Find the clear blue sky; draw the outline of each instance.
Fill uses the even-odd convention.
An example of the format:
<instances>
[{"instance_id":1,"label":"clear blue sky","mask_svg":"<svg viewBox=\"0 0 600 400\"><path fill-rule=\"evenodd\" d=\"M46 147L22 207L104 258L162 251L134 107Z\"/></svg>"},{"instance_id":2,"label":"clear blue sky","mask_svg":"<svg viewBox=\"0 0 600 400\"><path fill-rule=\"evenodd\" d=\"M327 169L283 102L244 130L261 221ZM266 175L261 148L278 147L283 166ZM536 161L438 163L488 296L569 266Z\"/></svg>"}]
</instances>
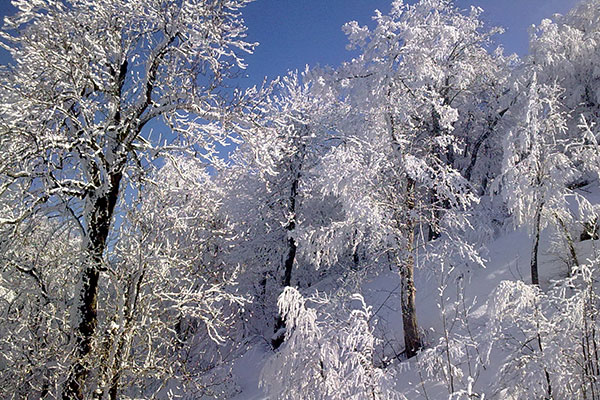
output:
<instances>
[{"instance_id":1,"label":"clear blue sky","mask_svg":"<svg viewBox=\"0 0 600 400\"><path fill-rule=\"evenodd\" d=\"M255 0L243 12L248 29L249 40L260 43L254 54L246 58L249 67L246 72L249 78L240 80L240 86L251 86L261 82L264 76L271 78L284 74L291 69L303 69L306 64L336 65L350 57L345 49L346 39L340 28L345 22L356 20L362 25L372 23L371 18L376 8L386 14L390 8L391 0ZM520 55L526 54L528 45L528 27L555 13L564 13L574 6L579 0L456 0L457 7L468 9L472 4L484 8L484 19L492 25L503 26L507 31L499 39L508 52L515 52ZM0 16L14 12L9 0L0 0ZM0 62L5 62L2 54L0 54ZM411 3L415 0L406 0Z\"/></svg>"},{"instance_id":2,"label":"clear blue sky","mask_svg":"<svg viewBox=\"0 0 600 400\"><path fill-rule=\"evenodd\" d=\"M285 73L291 69L303 69L306 64L337 65L350 57L345 49L346 39L340 28L347 21L356 20L362 25L372 24L371 18L376 8L386 14L390 9L391 0L257 0L245 9L244 18L249 29L248 33L249 39L260 43L254 54L246 58L249 65L247 72L249 84L259 83L266 74L271 78ZM484 9L483 19L491 25L504 27L506 32L498 38L508 52L515 52L520 55L526 54L528 49L528 28L533 24L537 24L544 18L550 17L555 13L564 14L576 4L579 0L456 0L455 4L460 8L467 9L472 5L479 6ZM413 4L414 0L404 1Z\"/></svg>"},{"instance_id":3,"label":"clear blue sky","mask_svg":"<svg viewBox=\"0 0 600 400\"><path fill-rule=\"evenodd\" d=\"M265 76L272 79L294 69L303 70L306 64L313 65L319 64L337 66L352 55L345 49L347 42L341 28L344 23L355 19L362 25L371 24L375 8L385 13L390 11L391 0L256 0L243 10L243 16L248 27L248 40L260 43L254 54L246 57L248 68L245 72L247 77L240 79L236 84L242 88L260 84ZM528 47L528 28L555 13L563 14L573 7L580 0L455 0L458 8L467 9L473 4L484 9L483 19L493 26L503 26L507 31L497 39L503 44L507 52L526 55ZM0 0L0 16L11 14L15 11L9 0ZM0 48L0 63L7 63L7 53ZM404 0L408 3L413 3L417 0Z\"/></svg>"}]
</instances>

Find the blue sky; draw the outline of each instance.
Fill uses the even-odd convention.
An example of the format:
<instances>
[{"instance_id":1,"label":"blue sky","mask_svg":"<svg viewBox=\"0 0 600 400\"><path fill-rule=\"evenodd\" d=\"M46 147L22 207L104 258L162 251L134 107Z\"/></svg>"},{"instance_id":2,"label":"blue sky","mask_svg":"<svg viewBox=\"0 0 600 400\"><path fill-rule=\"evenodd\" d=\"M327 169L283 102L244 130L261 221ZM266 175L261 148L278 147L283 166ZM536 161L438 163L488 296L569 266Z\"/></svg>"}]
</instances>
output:
<instances>
[{"instance_id":1,"label":"blue sky","mask_svg":"<svg viewBox=\"0 0 600 400\"><path fill-rule=\"evenodd\" d=\"M249 66L246 72L248 76L247 85L259 83L265 75L272 78L285 73L291 69L303 69L306 64L337 65L350 57L345 49L346 39L340 28L346 21L357 20L361 25L372 24L371 18L376 8L386 14L390 9L391 0L257 0L245 9L244 16L248 29L249 40L261 43L254 54L246 58ZM491 25L504 27L507 31L498 38L508 52L523 55L527 53L528 45L528 28L533 24L537 24L544 18L550 17L555 13L564 14L576 4L579 0L458 0L454 3L460 8L468 9L472 5L479 6L484 9L483 19Z\"/></svg>"},{"instance_id":2,"label":"blue sky","mask_svg":"<svg viewBox=\"0 0 600 400\"><path fill-rule=\"evenodd\" d=\"M270 80L293 69L303 70L306 64L313 66L317 64L336 66L352 56L345 48L347 41L341 29L343 24L355 19L362 25L371 24L375 8L386 14L390 9L391 0L256 0L243 10L243 16L248 27L248 40L260 43L253 54L245 57L248 67L244 77L233 83L242 88L260 84L266 75ZM508 52L526 55L528 46L528 28L555 13L565 13L580 0L454 0L458 8L467 9L472 5L478 6L484 9L483 19L492 26L503 26L507 31L498 38ZM0 17L15 12L9 0L0 0ZM7 63L7 53L0 48L0 63ZM153 123L152 127L160 130L162 126ZM413 4L416 0L404 0Z\"/></svg>"},{"instance_id":3,"label":"blue sky","mask_svg":"<svg viewBox=\"0 0 600 400\"><path fill-rule=\"evenodd\" d=\"M294 69L303 69L306 64L338 65L350 56L345 49L346 39L340 28L347 21L356 20L362 25L372 23L371 18L376 8L386 14L390 8L391 0L256 0L242 11L247 25L249 40L260 43L254 54L246 57L249 66L246 72L247 78L240 81L242 87L259 84L265 75L272 79ZM555 13L564 13L574 6L579 0L456 0L456 6L466 9L472 5L481 6L484 10L483 18L491 25L502 26L507 32L498 38L508 52L515 52L520 55L526 54L528 45L528 29L531 24L538 24L542 18L549 18ZM14 12L9 0L0 0L0 16ZM1 53L0 61L4 61Z\"/></svg>"}]
</instances>

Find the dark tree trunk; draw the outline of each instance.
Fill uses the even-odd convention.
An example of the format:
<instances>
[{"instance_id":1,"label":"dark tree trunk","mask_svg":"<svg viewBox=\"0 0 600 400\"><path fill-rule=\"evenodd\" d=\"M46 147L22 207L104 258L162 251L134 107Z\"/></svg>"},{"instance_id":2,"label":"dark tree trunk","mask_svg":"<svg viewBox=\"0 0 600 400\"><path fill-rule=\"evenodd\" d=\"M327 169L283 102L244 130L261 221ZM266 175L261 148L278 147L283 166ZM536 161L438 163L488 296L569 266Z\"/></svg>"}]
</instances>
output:
<instances>
[{"instance_id":1,"label":"dark tree trunk","mask_svg":"<svg viewBox=\"0 0 600 400\"><path fill-rule=\"evenodd\" d=\"M556 212L555 217L558 223L562 230L565 237L571 258L570 262L567 263L568 269L568 276L571 277L571 271L573 267L578 267L579 263L573 239L565 223Z\"/></svg>"},{"instance_id":2,"label":"dark tree trunk","mask_svg":"<svg viewBox=\"0 0 600 400\"><path fill-rule=\"evenodd\" d=\"M473 170L476 164L479 153L480 148L483 144L495 131L496 127L504 115L508 111L508 107L498 112L493 120L489 122L487 129L484 132L477 140L473 145L471 152L469 164L466 169L464 175L465 178L470 181L471 179Z\"/></svg>"},{"instance_id":3,"label":"dark tree trunk","mask_svg":"<svg viewBox=\"0 0 600 400\"><path fill-rule=\"evenodd\" d=\"M292 238L288 238L288 254L285 261L285 272L283 282L283 287L290 286L293 266L295 258L296 252L297 247L295 242ZM282 316L277 316L274 327L274 331L275 335L271 342L273 349L276 349L283 343L284 335L279 331L283 328L285 328L285 323L281 317Z\"/></svg>"},{"instance_id":4,"label":"dark tree trunk","mask_svg":"<svg viewBox=\"0 0 600 400\"><path fill-rule=\"evenodd\" d=\"M539 204L536 210L534 225L534 239L532 251L531 264L531 274L532 284L539 285L538 262L538 256L540 237L540 226L541 216L543 209L544 202Z\"/></svg>"},{"instance_id":5,"label":"dark tree trunk","mask_svg":"<svg viewBox=\"0 0 600 400\"><path fill-rule=\"evenodd\" d=\"M109 176L109 187L106 192L93 198L87 226L86 248L87 258L82 272L80 293L76 300L78 303L76 311L77 315L75 361L69 376L66 381L62 396L64 400L83 400L85 395L85 384L91 368L88 361L88 357L92 351L92 342L97 326L97 301L100 271L103 267L102 260L118 195L122 173L118 172Z\"/></svg>"},{"instance_id":6,"label":"dark tree trunk","mask_svg":"<svg viewBox=\"0 0 600 400\"><path fill-rule=\"evenodd\" d=\"M540 326L539 322L540 318L538 314L538 305L536 304L535 318L537 327L537 337L538 345L540 353L544 353L544 349L542 343L542 338L540 332ZM547 395L544 400L552 400L553 398L552 393L552 389L550 375L545 365L543 368L545 376L547 388L546 393Z\"/></svg>"},{"instance_id":7,"label":"dark tree trunk","mask_svg":"<svg viewBox=\"0 0 600 400\"><path fill-rule=\"evenodd\" d=\"M103 267L102 262L116 203L120 192L120 185L123 173L126 157L117 157L117 161L104 166L109 172L104 183L98 167L92 173L92 180L96 187L95 192L88 193L89 209L86 218L87 227L85 245L86 259L81 278L81 285L77 308L77 322L76 333L77 339L74 364L65 384L62 395L63 400L84 400L85 384L90 371L90 366L87 359L92 350L92 342L97 326L97 301L100 272ZM112 74L116 79L116 90L120 99L128 69L128 62L125 58L121 64L118 71L112 70ZM124 130L118 133L112 132L116 138L112 152L112 156L117 156L117 152L130 131ZM114 126L119 126L121 122L121 109L118 107L113 118ZM103 183L109 186L105 189L102 187Z\"/></svg>"},{"instance_id":8,"label":"dark tree trunk","mask_svg":"<svg viewBox=\"0 0 600 400\"><path fill-rule=\"evenodd\" d=\"M285 270L283 282L283 287L290 286L291 282L293 267L297 250L297 246L293 238L288 238L288 254L285 261Z\"/></svg>"},{"instance_id":9,"label":"dark tree trunk","mask_svg":"<svg viewBox=\"0 0 600 400\"><path fill-rule=\"evenodd\" d=\"M405 352L407 358L413 357L422 346L417 321L415 299L416 289L414 279L414 255L413 257L415 234L415 225L412 213L415 207L415 197L416 183L414 179L407 177L406 188L404 192L405 196L403 205L407 215L405 222L403 217L398 216L396 222L398 230L406 240L405 255L399 259L399 254L396 254L396 262L400 270L401 286L401 305L403 328L404 332ZM393 112L388 112L387 117L391 141L394 148L394 152L401 158L402 147L400 141L396 135L396 126ZM399 187L398 190L402 193L403 189ZM390 93L388 90L388 98Z\"/></svg>"},{"instance_id":10,"label":"dark tree trunk","mask_svg":"<svg viewBox=\"0 0 600 400\"><path fill-rule=\"evenodd\" d=\"M290 286L294 262L296 256L297 246L295 240L290 236L288 238L288 253L285 260L284 267L284 272L283 287ZM292 184L290 195L290 206L289 211L292 217L287 226L286 229L289 235L294 231L296 223L296 201L299 179L297 175Z\"/></svg>"},{"instance_id":11,"label":"dark tree trunk","mask_svg":"<svg viewBox=\"0 0 600 400\"><path fill-rule=\"evenodd\" d=\"M284 264L284 275L282 284L283 288L291 285L292 273L297 250L297 245L294 239L290 236L287 238L288 250ZM290 204L289 211L292 217L287 226L286 230L289 236L294 230L295 226L296 201L299 179L299 173L292 183L290 195ZM286 326L281 316L277 316L274 327L274 332L275 334L271 342L273 348L276 349L283 343L284 336L280 331Z\"/></svg>"},{"instance_id":12,"label":"dark tree trunk","mask_svg":"<svg viewBox=\"0 0 600 400\"><path fill-rule=\"evenodd\" d=\"M404 334L405 350L407 358L413 357L422 346L418 326L416 314L415 299L416 290L414 282L414 259L410 255L401 267L401 304L403 324Z\"/></svg>"}]
</instances>

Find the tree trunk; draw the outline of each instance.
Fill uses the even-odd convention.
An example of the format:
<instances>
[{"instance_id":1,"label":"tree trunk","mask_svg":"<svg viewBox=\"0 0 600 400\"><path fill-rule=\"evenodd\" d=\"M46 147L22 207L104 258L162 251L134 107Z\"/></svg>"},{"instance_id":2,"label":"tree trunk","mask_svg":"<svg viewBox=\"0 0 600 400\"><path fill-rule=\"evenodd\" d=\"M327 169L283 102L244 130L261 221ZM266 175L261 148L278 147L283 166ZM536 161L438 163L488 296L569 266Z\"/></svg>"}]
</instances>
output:
<instances>
[{"instance_id":1,"label":"tree trunk","mask_svg":"<svg viewBox=\"0 0 600 400\"><path fill-rule=\"evenodd\" d=\"M294 239L290 235L287 240L288 246L288 252L284 264L284 275L282 285L284 288L291 285L292 272L297 250L297 245ZM290 195L290 205L289 212L292 217L287 225L286 230L289 236L295 228L296 199L299 180L299 173L292 183ZM279 331L286 326L283 319L278 315L275 322L274 329L275 334L271 342L273 349L276 349L283 343L284 335Z\"/></svg>"},{"instance_id":2,"label":"tree trunk","mask_svg":"<svg viewBox=\"0 0 600 400\"><path fill-rule=\"evenodd\" d=\"M539 350L543 355L544 349L542 343L542 338L540 332L540 326L539 322L540 318L539 313L539 309L537 304L535 304L535 317L537 332L537 338ZM543 368L547 385L546 392L547 395L544 400L553 400L551 381L549 373L545 365ZM540 207L541 210L541 204Z\"/></svg>"},{"instance_id":3,"label":"tree trunk","mask_svg":"<svg viewBox=\"0 0 600 400\"><path fill-rule=\"evenodd\" d=\"M407 358L413 357L422 346L418 326L416 313L415 298L416 290L414 280L414 255L415 225L412 213L415 207L415 197L416 183L414 179L406 176L406 182L405 197L403 205L408 215L405 222L401 216L396 221L398 230L406 240L405 256L400 259L396 256L396 262L400 269L401 285L401 305L403 328L404 332L405 352ZM402 146L400 141L396 135L396 128L393 112L389 111L386 115L390 137L395 152L399 159L401 159ZM402 188L398 187L399 193L402 193ZM388 89L388 100L390 96L390 92Z\"/></svg>"},{"instance_id":4,"label":"tree trunk","mask_svg":"<svg viewBox=\"0 0 600 400\"><path fill-rule=\"evenodd\" d=\"M137 274L132 274L128 287L127 298L126 296L124 315L125 315L124 328L119 338L114 357L114 360L111 373L109 395L110 400L118 400L119 387L123 363L127 355L128 349L131 339L135 314L145 272L144 270L140 270Z\"/></svg>"},{"instance_id":5,"label":"tree trunk","mask_svg":"<svg viewBox=\"0 0 600 400\"><path fill-rule=\"evenodd\" d=\"M284 272L283 287L290 286L292 274L297 248L295 240L290 236L288 238L288 253L285 260L284 267ZM286 228L289 236L294 231L296 223L296 218L295 214L296 210L296 202L298 182L299 178L297 178L293 181L292 186L290 200L290 212L292 217Z\"/></svg>"},{"instance_id":6,"label":"tree trunk","mask_svg":"<svg viewBox=\"0 0 600 400\"><path fill-rule=\"evenodd\" d=\"M88 358L92 350L92 342L97 326L97 301L100 271L103 267L102 260L118 195L122 173L118 172L109 175L109 189L104 193L92 195L85 242L85 250L87 254L87 259L81 275L81 284L76 312L76 338L75 361L62 393L63 400L83 400L85 396L85 384L91 369Z\"/></svg>"},{"instance_id":7,"label":"tree trunk","mask_svg":"<svg viewBox=\"0 0 600 400\"><path fill-rule=\"evenodd\" d=\"M495 128L509 108L505 108L499 112L493 120L488 123L488 127L484 132L477 140L473 145L473 147L470 153L470 159L469 164L466 169L464 173L464 177L469 181L471 180L472 172L476 164L480 148L483 144L494 132Z\"/></svg>"},{"instance_id":8,"label":"tree trunk","mask_svg":"<svg viewBox=\"0 0 600 400\"><path fill-rule=\"evenodd\" d=\"M412 255L405 259L405 261L401 267L401 304L403 324L405 348L407 358L413 357L422 346L418 326L416 314L415 299L416 289L414 283L414 259Z\"/></svg>"},{"instance_id":9,"label":"tree trunk","mask_svg":"<svg viewBox=\"0 0 600 400\"><path fill-rule=\"evenodd\" d=\"M570 254L571 258L571 263L567 263L568 269L567 273L570 278L571 275L571 271L573 267L578 267L579 263L573 239L565 223L556 212L555 217L564 234Z\"/></svg>"},{"instance_id":10,"label":"tree trunk","mask_svg":"<svg viewBox=\"0 0 600 400\"><path fill-rule=\"evenodd\" d=\"M416 290L414 280L414 254L413 256L415 235L414 230L415 226L412 220L412 216L409 216L406 228L406 255L400 263L401 289L401 305L404 334L405 350L407 358L413 357L422 346L421 338L419 333L416 313L415 298ZM411 212L414 208L414 196L415 184L414 180L408 178L406 207Z\"/></svg>"},{"instance_id":11,"label":"tree trunk","mask_svg":"<svg viewBox=\"0 0 600 400\"><path fill-rule=\"evenodd\" d=\"M542 202L537 206L534 224L534 239L532 251L531 264L531 274L532 284L539 285L538 264L538 254L540 238L540 221L544 203Z\"/></svg>"}]
</instances>

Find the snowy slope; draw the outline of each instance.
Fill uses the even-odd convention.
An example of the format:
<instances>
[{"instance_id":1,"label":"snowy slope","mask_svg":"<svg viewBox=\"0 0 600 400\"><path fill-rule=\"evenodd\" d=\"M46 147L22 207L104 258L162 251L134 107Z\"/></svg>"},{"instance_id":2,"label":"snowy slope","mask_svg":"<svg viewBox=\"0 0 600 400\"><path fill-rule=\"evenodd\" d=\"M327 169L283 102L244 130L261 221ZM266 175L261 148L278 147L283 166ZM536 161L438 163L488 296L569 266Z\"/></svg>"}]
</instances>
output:
<instances>
[{"instance_id":1,"label":"snowy slope","mask_svg":"<svg viewBox=\"0 0 600 400\"><path fill-rule=\"evenodd\" d=\"M458 281L462 281L465 304L472 305L467 322L473 335L484 332L487 322L487 302L490 295L503 280L530 282L530 262L532 241L524 230L516 230L505 234L487 244L485 252L486 267L466 271L454 272L448 279L448 286L443 295L447 320L451 320L459 294ZM402 324L401 320L399 278L395 271L387 270L365 282L362 288L362 293L376 317L375 333L384 339L383 355L390 359L402 351ZM443 334L443 317L440 305L439 278L423 268L416 272L418 318L428 346L435 345ZM266 344L262 343L251 348L233 367L233 374L241 390L233 400L255 400L268 398L259 384L260 372L266 361L274 353ZM425 398L422 393L426 392L429 399L446 399L449 395L445 385L435 379L430 379L419 370L416 359L404 360L400 358L392 361L390 365L397 370L397 385L409 399ZM567 276L567 268L563 260L555 254L548 244L548 235L545 231L540 252L540 273L542 290L549 288L553 280ZM494 346L489 354L481 354L489 358L489 363L477 372L473 388L486 393L486 398L509 399L501 393L493 393L490 388L498 371L498 365L507 355L501 348ZM576 243L577 253L583 261L592 254L596 246L596 240ZM488 350L486 343L482 343L479 350L483 353Z\"/></svg>"}]
</instances>

